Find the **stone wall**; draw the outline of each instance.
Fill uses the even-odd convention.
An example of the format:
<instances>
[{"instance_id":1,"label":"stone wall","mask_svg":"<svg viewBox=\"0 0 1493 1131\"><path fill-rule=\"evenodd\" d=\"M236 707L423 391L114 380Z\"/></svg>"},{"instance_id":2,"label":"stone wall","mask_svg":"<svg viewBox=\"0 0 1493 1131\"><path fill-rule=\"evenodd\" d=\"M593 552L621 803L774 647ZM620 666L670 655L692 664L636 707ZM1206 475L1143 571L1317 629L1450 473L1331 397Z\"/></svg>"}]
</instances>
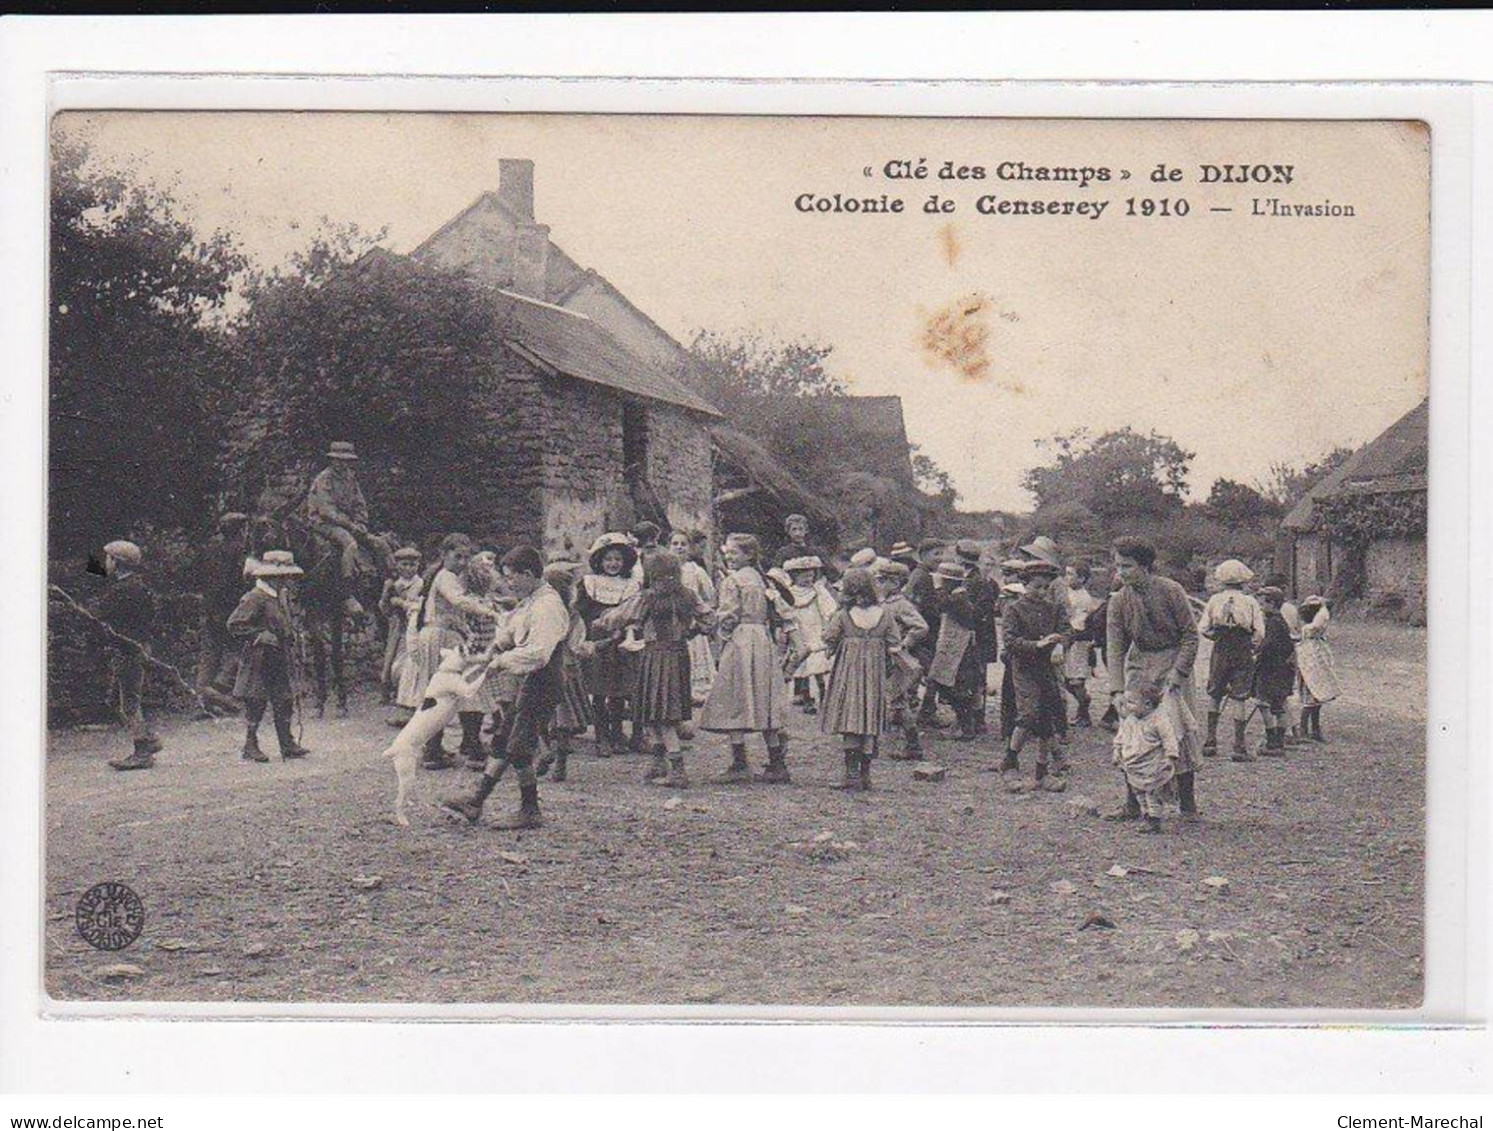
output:
<instances>
[{"instance_id":1,"label":"stone wall","mask_svg":"<svg viewBox=\"0 0 1493 1131\"><path fill-rule=\"evenodd\" d=\"M651 404L648 415L647 476L666 510L670 527L703 530L712 535L713 459L706 421L700 416L669 405Z\"/></svg>"},{"instance_id":2,"label":"stone wall","mask_svg":"<svg viewBox=\"0 0 1493 1131\"><path fill-rule=\"evenodd\" d=\"M582 555L596 537L616 525L620 518L610 500L622 478L622 402L619 395L605 387L566 378L546 378L544 382L544 411L540 432L543 444L543 548L547 556L567 552Z\"/></svg>"},{"instance_id":3,"label":"stone wall","mask_svg":"<svg viewBox=\"0 0 1493 1131\"><path fill-rule=\"evenodd\" d=\"M463 529L481 543L503 551L517 543L537 540L542 530L543 451L541 426L544 416L541 395L543 378L521 359L508 355L484 381L474 407L478 425L471 451L460 454L452 474L470 480L475 490L468 491L466 483L458 483L458 493L474 501L463 516L452 519L467 523Z\"/></svg>"},{"instance_id":4,"label":"stone wall","mask_svg":"<svg viewBox=\"0 0 1493 1131\"><path fill-rule=\"evenodd\" d=\"M1370 610L1405 619L1415 623L1424 623L1427 591L1427 557L1425 540L1408 538L1382 538L1369 543L1365 557L1364 588L1363 595Z\"/></svg>"}]
</instances>

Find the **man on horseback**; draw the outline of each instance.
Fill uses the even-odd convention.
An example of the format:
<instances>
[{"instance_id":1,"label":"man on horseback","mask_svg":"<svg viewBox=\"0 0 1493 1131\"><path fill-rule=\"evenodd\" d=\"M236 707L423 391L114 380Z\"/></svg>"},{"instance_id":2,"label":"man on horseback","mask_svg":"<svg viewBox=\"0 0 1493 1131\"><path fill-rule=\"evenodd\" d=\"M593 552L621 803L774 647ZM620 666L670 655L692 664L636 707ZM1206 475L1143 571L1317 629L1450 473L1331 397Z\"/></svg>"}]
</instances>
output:
<instances>
[{"instance_id":1,"label":"man on horseback","mask_svg":"<svg viewBox=\"0 0 1493 1131\"><path fill-rule=\"evenodd\" d=\"M333 441L327 454L331 463L313 478L306 500L307 517L315 530L337 546L340 556L340 575L344 582L353 583L360 570L360 548L365 551L375 570L387 571L389 548L382 539L370 532L368 508L353 467L358 458L353 443L345 441ZM345 610L349 616L360 616L363 610L356 598L350 595L345 602Z\"/></svg>"}]
</instances>

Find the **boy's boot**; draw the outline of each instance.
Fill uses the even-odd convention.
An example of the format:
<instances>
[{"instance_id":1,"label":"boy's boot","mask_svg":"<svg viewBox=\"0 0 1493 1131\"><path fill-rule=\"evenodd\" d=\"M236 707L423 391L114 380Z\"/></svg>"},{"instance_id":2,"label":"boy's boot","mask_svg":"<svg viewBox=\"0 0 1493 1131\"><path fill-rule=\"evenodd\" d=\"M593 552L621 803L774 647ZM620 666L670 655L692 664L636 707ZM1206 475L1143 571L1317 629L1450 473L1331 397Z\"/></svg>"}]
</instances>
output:
<instances>
[{"instance_id":1,"label":"boy's boot","mask_svg":"<svg viewBox=\"0 0 1493 1131\"><path fill-rule=\"evenodd\" d=\"M1086 697L1078 702L1073 726L1080 728L1091 728L1093 725L1090 713L1090 701Z\"/></svg>"},{"instance_id":2,"label":"boy's boot","mask_svg":"<svg viewBox=\"0 0 1493 1131\"><path fill-rule=\"evenodd\" d=\"M904 759L912 761L923 761L924 754L921 742L920 732L915 724L909 724L904 731Z\"/></svg>"},{"instance_id":3,"label":"boy's boot","mask_svg":"<svg viewBox=\"0 0 1493 1131\"><path fill-rule=\"evenodd\" d=\"M1104 820L1116 822L1134 820L1138 819L1142 816L1139 800L1132 787L1127 783L1124 804L1119 808L1106 813L1103 817Z\"/></svg>"},{"instance_id":4,"label":"boy's boot","mask_svg":"<svg viewBox=\"0 0 1493 1131\"><path fill-rule=\"evenodd\" d=\"M551 780L557 783L562 783L566 781L568 776L568 759L569 751L568 742L558 742L554 748L554 762Z\"/></svg>"},{"instance_id":5,"label":"boy's boot","mask_svg":"<svg viewBox=\"0 0 1493 1131\"><path fill-rule=\"evenodd\" d=\"M451 768L455 763L455 758L443 749L443 735L439 731L425 745L421 766L429 770L443 770Z\"/></svg>"},{"instance_id":6,"label":"boy's boot","mask_svg":"<svg viewBox=\"0 0 1493 1131\"><path fill-rule=\"evenodd\" d=\"M1194 772L1189 772L1178 774L1176 778L1178 787L1179 807L1183 818L1189 820L1195 820L1197 816L1197 809L1194 788Z\"/></svg>"},{"instance_id":7,"label":"boy's boot","mask_svg":"<svg viewBox=\"0 0 1493 1131\"><path fill-rule=\"evenodd\" d=\"M462 796L441 801L439 808L446 814L462 818L473 825L480 819L485 801L495 787L505 765L500 763L499 769L495 772L485 772L472 792Z\"/></svg>"},{"instance_id":8,"label":"boy's boot","mask_svg":"<svg viewBox=\"0 0 1493 1131\"><path fill-rule=\"evenodd\" d=\"M266 763L270 761L269 757L263 752L258 743L257 726L247 729L243 748L242 759L259 763Z\"/></svg>"},{"instance_id":9,"label":"boy's boot","mask_svg":"<svg viewBox=\"0 0 1493 1131\"><path fill-rule=\"evenodd\" d=\"M751 780L751 774L747 759L746 748L744 744L731 744L731 763L726 770L710 779L713 784L734 784L747 782Z\"/></svg>"},{"instance_id":10,"label":"boy's boot","mask_svg":"<svg viewBox=\"0 0 1493 1131\"><path fill-rule=\"evenodd\" d=\"M1320 743L1325 743L1326 741L1322 730L1320 716L1321 706L1315 706L1310 709L1310 725L1311 727L1310 736L1313 741Z\"/></svg>"},{"instance_id":11,"label":"boy's boot","mask_svg":"<svg viewBox=\"0 0 1493 1131\"><path fill-rule=\"evenodd\" d=\"M669 774L669 766L665 756L665 750L662 744L655 744L651 750L651 759L643 779L645 783L654 784L664 784L665 780Z\"/></svg>"},{"instance_id":12,"label":"boy's boot","mask_svg":"<svg viewBox=\"0 0 1493 1131\"><path fill-rule=\"evenodd\" d=\"M137 739L133 742L131 755L111 760L109 764L113 768L122 771L151 768L154 764L154 755L148 747L148 743L143 739Z\"/></svg>"},{"instance_id":13,"label":"boy's boot","mask_svg":"<svg viewBox=\"0 0 1493 1131\"><path fill-rule=\"evenodd\" d=\"M860 788L859 767L859 752L852 750L846 750L843 754L843 773L838 788L847 791L855 791Z\"/></svg>"},{"instance_id":14,"label":"boy's boot","mask_svg":"<svg viewBox=\"0 0 1493 1131\"><path fill-rule=\"evenodd\" d=\"M1065 778L1059 771L1059 764L1054 756L1050 765L1038 763L1039 774L1037 784L1040 789L1047 792L1061 792L1065 790L1067 783Z\"/></svg>"},{"instance_id":15,"label":"boy's boot","mask_svg":"<svg viewBox=\"0 0 1493 1131\"><path fill-rule=\"evenodd\" d=\"M288 760L306 757L311 752L297 742L293 734L290 715L288 711L284 713L276 712L274 722L282 760Z\"/></svg>"},{"instance_id":16,"label":"boy's boot","mask_svg":"<svg viewBox=\"0 0 1493 1131\"><path fill-rule=\"evenodd\" d=\"M871 771L872 757L869 752L863 752L859 758L859 783L861 791L868 791L872 789Z\"/></svg>"},{"instance_id":17,"label":"boy's boot","mask_svg":"<svg viewBox=\"0 0 1493 1131\"><path fill-rule=\"evenodd\" d=\"M1220 712L1215 710L1208 710L1206 718L1207 731L1205 741L1202 750L1203 756L1208 757L1216 756L1217 752L1218 740L1217 732L1220 719Z\"/></svg>"},{"instance_id":18,"label":"boy's boot","mask_svg":"<svg viewBox=\"0 0 1493 1131\"><path fill-rule=\"evenodd\" d=\"M669 756L666 775L660 783L672 789L685 789L690 785L685 769L683 754Z\"/></svg>"},{"instance_id":19,"label":"boy's boot","mask_svg":"<svg viewBox=\"0 0 1493 1131\"><path fill-rule=\"evenodd\" d=\"M1231 760L1235 762L1251 762L1255 760L1254 756L1248 749L1246 743L1246 734L1247 720L1234 720L1234 737Z\"/></svg>"},{"instance_id":20,"label":"boy's boot","mask_svg":"<svg viewBox=\"0 0 1493 1131\"><path fill-rule=\"evenodd\" d=\"M1154 816L1145 816L1144 822L1139 831L1144 834L1151 834L1153 835L1162 833L1161 818Z\"/></svg>"},{"instance_id":21,"label":"boy's boot","mask_svg":"<svg viewBox=\"0 0 1493 1131\"><path fill-rule=\"evenodd\" d=\"M1284 729L1280 727L1271 727L1266 729L1266 740L1263 752L1267 757L1285 757Z\"/></svg>"},{"instance_id":22,"label":"boy's boot","mask_svg":"<svg viewBox=\"0 0 1493 1131\"><path fill-rule=\"evenodd\" d=\"M526 765L518 769L518 776L520 787L520 806L515 812L492 823L492 827L497 829L516 830L538 828L544 823L539 806L536 774L531 765Z\"/></svg>"},{"instance_id":23,"label":"boy's boot","mask_svg":"<svg viewBox=\"0 0 1493 1131\"><path fill-rule=\"evenodd\" d=\"M462 734L459 750L459 756L465 759L469 766L475 764L479 767L486 762L486 753L481 744L481 732L483 717L482 712L460 712L458 716Z\"/></svg>"},{"instance_id":24,"label":"boy's boot","mask_svg":"<svg viewBox=\"0 0 1493 1131\"><path fill-rule=\"evenodd\" d=\"M775 742L768 746L768 765L758 777L759 781L766 784L788 784L791 780L786 763L786 751L787 739L785 734L779 734Z\"/></svg>"}]
</instances>

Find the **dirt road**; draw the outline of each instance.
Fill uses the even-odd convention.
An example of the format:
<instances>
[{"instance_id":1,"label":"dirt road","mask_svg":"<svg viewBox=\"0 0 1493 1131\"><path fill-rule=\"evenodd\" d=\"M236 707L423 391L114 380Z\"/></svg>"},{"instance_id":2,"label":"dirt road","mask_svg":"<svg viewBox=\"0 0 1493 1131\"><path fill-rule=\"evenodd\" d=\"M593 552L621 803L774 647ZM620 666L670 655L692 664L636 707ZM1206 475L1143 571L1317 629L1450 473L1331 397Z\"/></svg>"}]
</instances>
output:
<instances>
[{"instance_id":1,"label":"dirt road","mask_svg":"<svg viewBox=\"0 0 1493 1131\"><path fill-rule=\"evenodd\" d=\"M411 830L387 824L394 774L378 756L391 734L373 701L356 702L353 719L308 723L309 761L255 765L239 760L239 723L164 721L166 748L155 770L119 775L104 764L123 742L116 731L54 732L47 765L47 988L56 998L184 1001L673 1003L968 1006L1407 1007L1421 999L1424 814L1425 630L1342 623L1334 631L1347 694L1323 713L1330 743L1247 765L1212 759L1197 781L1202 820L1150 838L1090 815L1120 793L1103 731L1076 731L1069 792L1009 796L994 773L998 742L930 742L930 760L949 769L943 783L914 782L910 764L879 760L872 794L847 796L827 788L839 773L838 749L805 718L796 723L791 786L695 787L677 794L641 785L642 758L595 759L583 742L568 784L541 783L548 827L526 835L453 827L434 814L432 799L470 785L467 771L420 774ZM137 943L113 955L91 949L73 927L78 896L101 880L123 880L141 896L148 920ZM701 735L691 752L690 773L700 779L726 760L719 739ZM114 981L99 971L122 961L140 972ZM494 802L513 803L512 778L501 783ZM1115 925L1082 927L1093 912Z\"/></svg>"}]
</instances>

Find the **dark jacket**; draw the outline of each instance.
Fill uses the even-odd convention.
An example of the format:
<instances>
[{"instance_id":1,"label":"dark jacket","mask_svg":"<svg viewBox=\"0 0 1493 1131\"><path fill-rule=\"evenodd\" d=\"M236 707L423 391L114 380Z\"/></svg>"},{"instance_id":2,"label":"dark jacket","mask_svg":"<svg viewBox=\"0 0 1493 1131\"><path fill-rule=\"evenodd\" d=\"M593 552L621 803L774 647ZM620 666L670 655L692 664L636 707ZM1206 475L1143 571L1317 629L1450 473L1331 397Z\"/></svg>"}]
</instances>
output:
<instances>
[{"instance_id":1,"label":"dark jacket","mask_svg":"<svg viewBox=\"0 0 1493 1131\"><path fill-rule=\"evenodd\" d=\"M138 573L127 573L106 579L102 592L92 602L92 612L119 634L148 647L151 643L157 611L157 602L153 592ZM134 646L106 634L108 646L116 652L134 655L139 653Z\"/></svg>"},{"instance_id":2,"label":"dark jacket","mask_svg":"<svg viewBox=\"0 0 1493 1131\"><path fill-rule=\"evenodd\" d=\"M296 644L295 629L283 597L273 596L256 586L243 595L226 624L229 635L244 640L240 668L233 690L234 696L244 700L286 698L291 696L291 675Z\"/></svg>"},{"instance_id":3,"label":"dark jacket","mask_svg":"<svg viewBox=\"0 0 1493 1131\"><path fill-rule=\"evenodd\" d=\"M1053 673L1052 647L1039 648L1035 643L1042 638L1064 630L1061 612L1057 605L1028 592L1006 607L1002 621L1006 658L1013 668L1037 670L1045 667L1047 675Z\"/></svg>"},{"instance_id":4,"label":"dark jacket","mask_svg":"<svg viewBox=\"0 0 1493 1131\"><path fill-rule=\"evenodd\" d=\"M974 645L982 662L987 664L995 662L998 656L996 617L998 587L976 571L972 573L964 585L973 615Z\"/></svg>"},{"instance_id":5,"label":"dark jacket","mask_svg":"<svg viewBox=\"0 0 1493 1131\"><path fill-rule=\"evenodd\" d=\"M1288 625L1279 611L1265 612L1265 638L1257 654L1254 671L1253 693L1257 698L1270 702L1283 702L1292 692L1295 681L1295 649Z\"/></svg>"}]
</instances>

